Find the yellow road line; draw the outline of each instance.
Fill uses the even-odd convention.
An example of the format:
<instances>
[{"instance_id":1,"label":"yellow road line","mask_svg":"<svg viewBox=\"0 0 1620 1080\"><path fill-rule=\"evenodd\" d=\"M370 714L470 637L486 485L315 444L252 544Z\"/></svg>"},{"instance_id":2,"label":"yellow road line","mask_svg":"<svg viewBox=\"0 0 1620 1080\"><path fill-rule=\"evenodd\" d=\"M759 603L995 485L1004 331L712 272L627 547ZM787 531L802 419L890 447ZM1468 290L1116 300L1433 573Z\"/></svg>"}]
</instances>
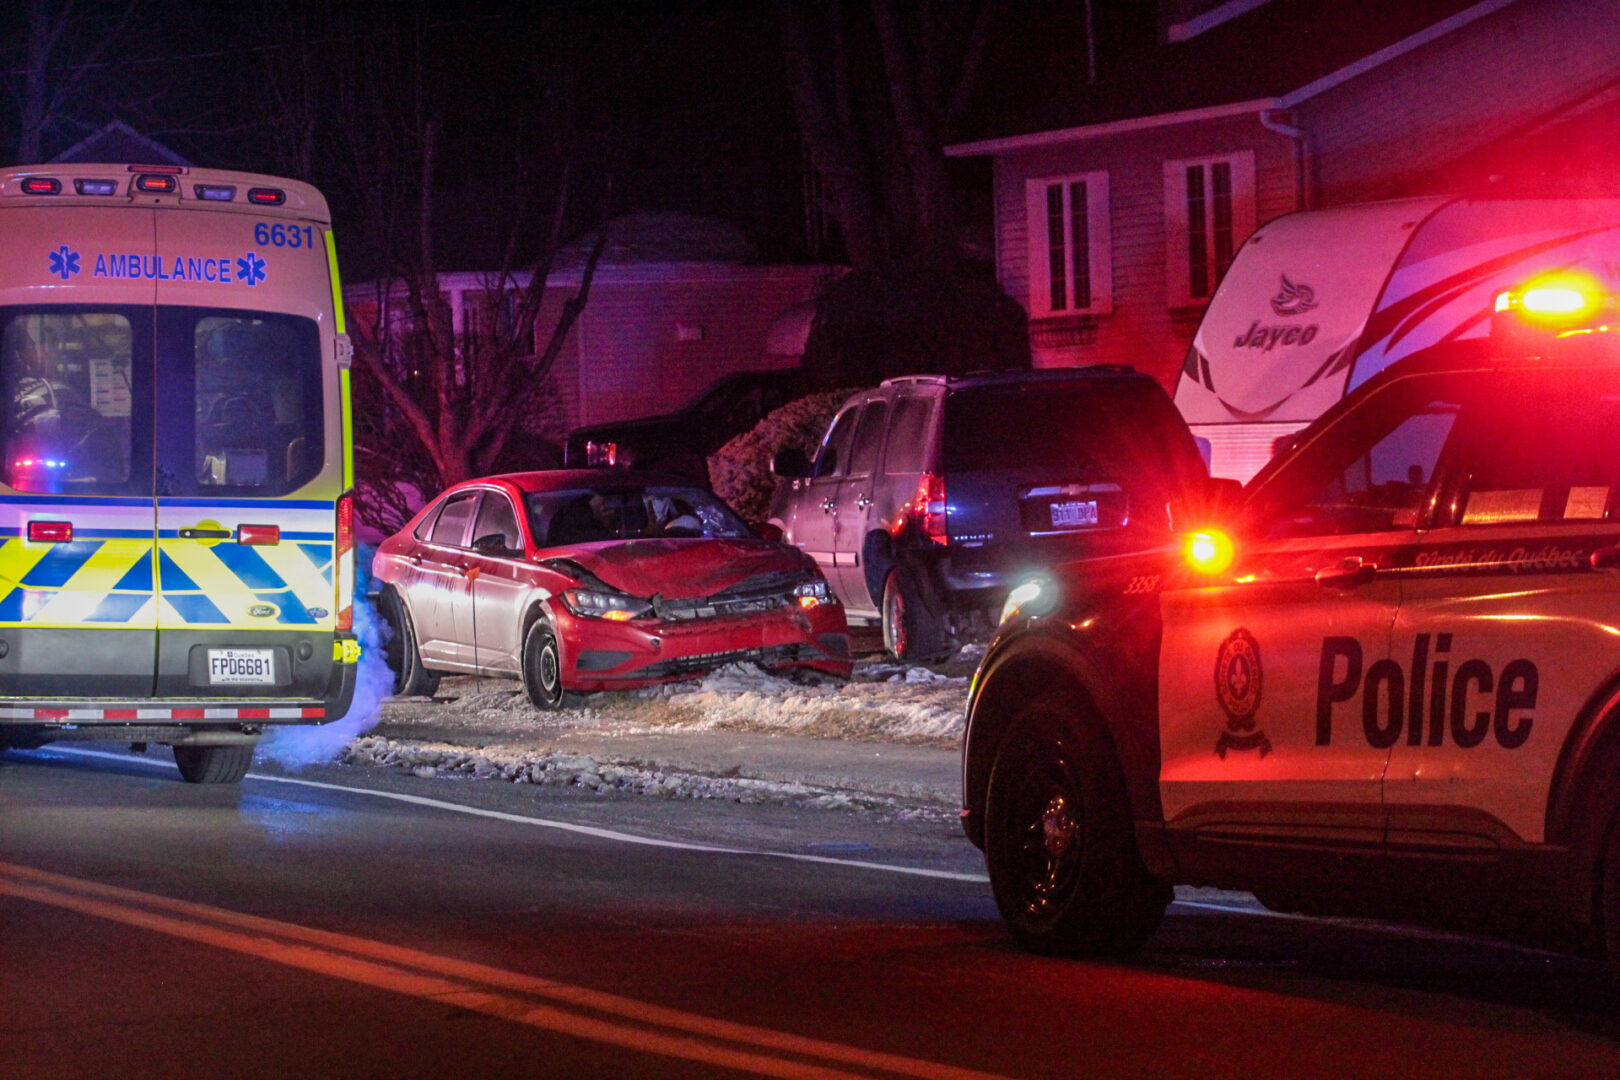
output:
<instances>
[{"instance_id":1,"label":"yellow road line","mask_svg":"<svg viewBox=\"0 0 1620 1080\"><path fill-rule=\"evenodd\" d=\"M834 1070L825 1065L772 1056L704 1040L716 1040L923 1080L1003 1080L990 1074L712 1018L554 981L375 941L66 876L14 864L0 863L0 893L225 949L344 980L446 1004L557 1033L649 1053L790 1080L813 1077L863 1079L867 1075ZM669 1031L654 1031L534 1003L539 998Z\"/></svg>"}]
</instances>

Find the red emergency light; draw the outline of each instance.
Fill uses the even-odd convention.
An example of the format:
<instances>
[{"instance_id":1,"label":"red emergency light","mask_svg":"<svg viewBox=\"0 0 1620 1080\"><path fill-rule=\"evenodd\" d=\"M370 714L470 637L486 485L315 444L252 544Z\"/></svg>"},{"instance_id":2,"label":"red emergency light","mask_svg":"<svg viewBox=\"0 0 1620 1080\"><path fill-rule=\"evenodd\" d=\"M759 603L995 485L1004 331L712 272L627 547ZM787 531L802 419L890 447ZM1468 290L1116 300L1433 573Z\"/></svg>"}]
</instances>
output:
<instances>
[{"instance_id":1,"label":"red emergency light","mask_svg":"<svg viewBox=\"0 0 1620 1080\"><path fill-rule=\"evenodd\" d=\"M238 527L236 539L237 543L244 545L278 545L280 540L280 530L278 525L257 525L243 524Z\"/></svg>"},{"instance_id":2,"label":"red emergency light","mask_svg":"<svg viewBox=\"0 0 1620 1080\"><path fill-rule=\"evenodd\" d=\"M67 543L72 541L73 527L71 522L59 521L43 521L38 520L28 522L27 537L30 542L43 543Z\"/></svg>"},{"instance_id":3,"label":"red emergency light","mask_svg":"<svg viewBox=\"0 0 1620 1080\"><path fill-rule=\"evenodd\" d=\"M21 189L27 194L40 195L56 195L60 193L62 185L58 179L49 177L28 177L21 182Z\"/></svg>"},{"instance_id":4,"label":"red emergency light","mask_svg":"<svg viewBox=\"0 0 1620 1080\"><path fill-rule=\"evenodd\" d=\"M285 192L279 189L269 188L251 188L247 194L247 202L259 205L282 205L285 201Z\"/></svg>"},{"instance_id":5,"label":"red emergency light","mask_svg":"<svg viewBox=\"0 0 1620 1080\"><path fill-rule=\"evenodd\" d=\"M167 174L143 174L136 177L135 186L138 191L148 193L172 194L177 192L179 187L177 178L173 175Z\"/></svg>"}]
</instances>

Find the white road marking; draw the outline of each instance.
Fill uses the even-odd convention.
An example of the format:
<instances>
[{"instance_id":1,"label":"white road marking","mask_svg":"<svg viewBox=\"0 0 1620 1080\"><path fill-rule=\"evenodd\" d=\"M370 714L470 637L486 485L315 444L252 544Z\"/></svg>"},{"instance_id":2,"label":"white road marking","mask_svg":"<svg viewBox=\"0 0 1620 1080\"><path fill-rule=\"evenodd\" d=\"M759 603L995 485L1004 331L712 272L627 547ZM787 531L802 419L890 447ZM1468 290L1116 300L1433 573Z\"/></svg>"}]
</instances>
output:
<instances>
[{"instance_id":1,"label":"white road marking","mask_svg":"<svg viewBox=\"0 0 1620 1080\"><path fill-rule=\"evenodd\" d=\"M473 807L428 797L348 786L290 777L284 777L250 772L246 779L366 796L517 824L559 830L613 842L699 853L761 857L870 870L935 879L987 884L987 875L972 874L807 854L692 843L641 836L597 827ZM114 753L56 746L40 752L95 758L168 770L174 768L165 762Z\"/></svg>"}]
</instances>

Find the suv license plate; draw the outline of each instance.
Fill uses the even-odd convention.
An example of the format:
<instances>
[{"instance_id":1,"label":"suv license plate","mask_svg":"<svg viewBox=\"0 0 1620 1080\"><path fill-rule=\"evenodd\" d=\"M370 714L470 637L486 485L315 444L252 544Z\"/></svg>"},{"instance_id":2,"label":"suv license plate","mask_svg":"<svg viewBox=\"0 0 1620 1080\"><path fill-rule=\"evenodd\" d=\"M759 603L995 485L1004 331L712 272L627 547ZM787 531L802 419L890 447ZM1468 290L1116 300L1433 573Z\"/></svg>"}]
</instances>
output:
<instances>
[{"instance_id":1,"label":"suv license plate","mask_svg":"<svg viewBox=\"0 0 1620 1080\"><path fill-rule=\"evenodd\" d=\"M208 649L209 681L210 685L274 685L273 649Z\"/></svg>"},{"instance_id":2,"label":"suv license plate","mask_svg":"<svg viewBox=\"0 0 1620 1080\"><path fill-rule=\"evenodd\" d=\"M1073 502L1051 503L1050 508L1051 525L1055 528L1071 528L1095 525L1099 522L1098 502L1094 501L1071 501Z\"/></svg>"}]
</instances>

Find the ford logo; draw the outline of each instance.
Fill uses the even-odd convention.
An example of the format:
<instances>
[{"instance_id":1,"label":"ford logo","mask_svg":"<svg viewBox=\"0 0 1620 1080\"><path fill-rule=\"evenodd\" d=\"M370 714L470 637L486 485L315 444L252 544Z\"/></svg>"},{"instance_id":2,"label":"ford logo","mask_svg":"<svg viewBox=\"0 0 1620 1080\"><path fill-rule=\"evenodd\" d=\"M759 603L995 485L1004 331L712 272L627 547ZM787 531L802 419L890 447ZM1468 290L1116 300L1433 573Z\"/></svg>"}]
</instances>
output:
<instances>
[{"instance_id":1,"label":"ford logo","mask_svg":"<svg viewBox=\"0 0 1620 1080\"><path fill-rule=\"evenodd\" d=\"M248 608L247 613L250 617L257 618L265 618L270 617L276 614L276 607L266 604L257 604Z\"/></svg>"},{"instance_id":2,"label":"ford logo","mask_svg":"<svg viewBox=\"0 0 1620 1080\"><path fill-rule=\"evenodd\" d=\"M308 607L307 614L310 618L318 620L327 617L329 613L327 609L320 607Z\"/></svg>"}]
</instances>

